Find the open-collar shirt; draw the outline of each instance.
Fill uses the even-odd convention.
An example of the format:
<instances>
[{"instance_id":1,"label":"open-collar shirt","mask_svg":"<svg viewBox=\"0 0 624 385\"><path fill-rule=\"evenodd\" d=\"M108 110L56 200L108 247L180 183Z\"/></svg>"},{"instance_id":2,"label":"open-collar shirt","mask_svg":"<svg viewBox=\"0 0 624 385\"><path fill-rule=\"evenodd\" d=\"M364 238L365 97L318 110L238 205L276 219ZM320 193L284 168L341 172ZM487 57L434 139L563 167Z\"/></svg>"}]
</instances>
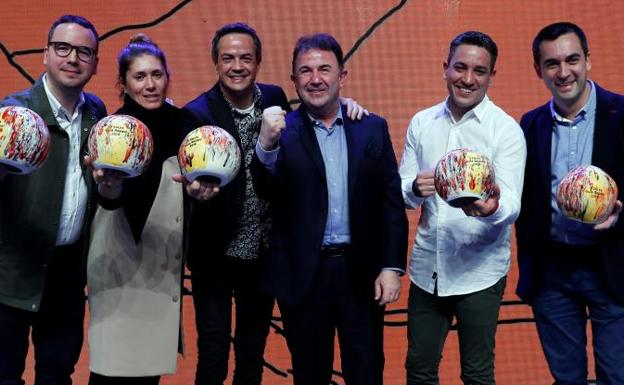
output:
<instances>
[{"instance_id":1,"label":"open-collar shirt","mask_svg":"<svg viewBox=\"0 0 624 385\"><path fill-rule=\"evenodd\" d=\"M592 160L594 134L596 110L596 90L592 82L588 80L588 86L592 89L587 102L571 121L558 114L555 109L553 100L550 101L550 112L553 119L551 151L551 236L553 240L567 244L584 245L590 245L596 243L596 235L592 224L587 224L568 219L558 208L556 197L558 185L568 172L581 165L590 165Z\"/></svg>"},{"instance_id":2,"label":"open-collar shirt","mask_svg":"<svg viewBox=\"0 0 624 385\"><path fill-rule=\"evenodd\" d=\"M80 157L81 139L82 108L85 102L84 94L82 92L72 115L59 102L47 85L47 73L43 78L44 89L56 120L60 128L67 133L69 144L69 150L66 175L61 213L56 241L56 245L68 245L77 241L80 237L86 211L88 194L86 182L83 176Z\"/></svg>"},{"instance_id":3,"label":"open-collar shirt","mask_svg":"<svg viewBox=\"0 0 624 385\"><path fill-rule=\"evenodd\" d=\"M519 214L526 156L526 146L523 134L518 124L486 96L477 106L465 113L458 122L453 118L446 101L417 113L412 119L408 128L403 155L399 171L402 179L402 192L408 208L422 207L410 260L409 274L412 282L423 290L442 296L468 294L490 287L507 274L510 263L510 241L512 224ZM412 190L412 185L419 171L434 170L438 162L448 151L464 148L484 154L493 162L496 181L500 188L499 208L488 217L469 217L459 208L454 208L441 199L438 194L425 198L417 197Z\"/></svg>"}]
</instances>

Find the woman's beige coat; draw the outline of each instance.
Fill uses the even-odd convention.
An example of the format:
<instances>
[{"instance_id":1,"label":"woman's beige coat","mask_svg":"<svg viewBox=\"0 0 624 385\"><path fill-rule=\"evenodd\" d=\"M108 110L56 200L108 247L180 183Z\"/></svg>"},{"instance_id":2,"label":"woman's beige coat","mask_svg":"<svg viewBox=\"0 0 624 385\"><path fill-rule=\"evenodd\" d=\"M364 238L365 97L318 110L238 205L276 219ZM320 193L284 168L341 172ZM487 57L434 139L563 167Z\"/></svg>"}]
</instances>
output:
<instances>
[{"instance_id":1,"label":"woman's beige coat","mask_svg":"<svg viewBox=\"0 0 624 385\"><path fill-rule=\"evenodd\" d=\"M181 337L181 293L182 271L183 187L171 179L172 174L179 173L178 163L174 156L164 162L159 188L142 233L141 241L136 244L123 209L109 210L99 207L93 221L87 271L88 298L90 313L89 334L90 370L101 375L112 376L153 376L175 372L178 348Z\"/></svg>"}]
</instances>

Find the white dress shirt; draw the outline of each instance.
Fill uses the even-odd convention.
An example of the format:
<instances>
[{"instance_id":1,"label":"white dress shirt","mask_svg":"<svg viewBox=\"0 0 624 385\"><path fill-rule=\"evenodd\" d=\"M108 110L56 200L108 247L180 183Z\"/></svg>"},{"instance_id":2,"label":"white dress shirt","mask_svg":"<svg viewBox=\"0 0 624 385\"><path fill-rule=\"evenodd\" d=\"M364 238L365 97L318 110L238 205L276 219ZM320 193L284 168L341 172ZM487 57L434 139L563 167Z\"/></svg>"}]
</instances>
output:
<instances>
[{"instance_id":1,"label":"white dress shirt","mask_svg":"<svg viewBox=\"0 0 624 385\"><path fill-rule=\"evenodd\" d=\"M67 133L69 140L69 150L63 200L56 242L56 246L72 244L80 238L86 211L87 201L87 186L82 174L80 154L81 138L82 107L85 101L83 92L73 114L69 113L60 103L52 93L47 84L47 73L43 79L44 88L53 113L61 129Z\"/></svg>"},{"instance_id":2,"label":"white dress shirt","mask_svg":"<svg viewBox=\"0 0 624 385\"><path fill-rule=\"evenodd\" d=\"M510 263L510 248L511 226L519 214L526 156L526 146L523 134L518 124L486 96L483 101L456 122L448 108L446 101L417 113L412 119L408 128L403 155L399 171L402 179L402 191L408 209L423 206L410 260L409 272L411 281L420 288L433 294L437 286L437 295L442 296L468 294L490 287L507 274ZM448 152L460 148L465 148L482 153L492 160L495 172L495 180L500 188L499 208L488 217L469 217L461 209L451 207L436 194L427 198L419 198L412 192L412 184L419 171L433 170L440 159Z\"/></svg>"}]
</instances>

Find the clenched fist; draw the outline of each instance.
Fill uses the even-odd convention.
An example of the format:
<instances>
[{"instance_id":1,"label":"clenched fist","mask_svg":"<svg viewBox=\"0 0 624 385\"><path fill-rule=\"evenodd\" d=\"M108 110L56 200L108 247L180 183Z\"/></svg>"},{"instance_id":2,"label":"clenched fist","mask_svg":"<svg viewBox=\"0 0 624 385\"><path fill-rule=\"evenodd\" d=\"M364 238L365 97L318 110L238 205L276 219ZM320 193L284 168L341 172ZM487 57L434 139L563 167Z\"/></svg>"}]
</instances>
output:
<instances>
[{"instance_id":1,"label":"clenched fist","mask_svg":"<svg viewBox=\"0 0 624 385\"><path fill-rule=\"evenodd\" d=\"M285 116L287 112L278 106L273 106L264 110L263 113L259 137L260 146L265 150L269 150L274 149L281 135L281 131L286 127Z\"/></svg>"},{"instance_id":2,"label":"clenched fist","mask_svg":"<svg viewBox=\"0 0 624 385\"><path fill-rule=\"evenodd\" d=\"M435 194L434 172L431 170L427 170L418 172L416 177L412 184L412 190L414 194L418 197L425 198L431 196Z\"/></svg>"}]
</instances>

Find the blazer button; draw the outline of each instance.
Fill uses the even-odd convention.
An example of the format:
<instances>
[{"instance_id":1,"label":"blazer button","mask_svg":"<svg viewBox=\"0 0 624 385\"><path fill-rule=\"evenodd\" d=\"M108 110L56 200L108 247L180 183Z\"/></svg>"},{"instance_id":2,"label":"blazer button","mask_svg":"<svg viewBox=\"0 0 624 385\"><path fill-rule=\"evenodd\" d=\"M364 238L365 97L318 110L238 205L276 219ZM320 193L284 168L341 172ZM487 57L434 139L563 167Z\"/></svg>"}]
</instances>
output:
<instances>
[{"instance_id":1,"label":"blazer button","mask_svg":"<svg viewBox=\"0 0 624 385\"><path fill-rule=\"evenodd\" d=\"M179 298L176 294L175 296L172 297L172 301L175 303L178 302Z\"/></svg>"},{"instance_id":2,"label":"blazer button","mask_svg":"<svg viewBox=\"0 0 624 385\"><path fill-rule=\"evenodd\" d=\"M175 223L180 223L181 219L180 215L179 217L178 215L175 220L177 222Z\"/></svg>"}]
</instances>

